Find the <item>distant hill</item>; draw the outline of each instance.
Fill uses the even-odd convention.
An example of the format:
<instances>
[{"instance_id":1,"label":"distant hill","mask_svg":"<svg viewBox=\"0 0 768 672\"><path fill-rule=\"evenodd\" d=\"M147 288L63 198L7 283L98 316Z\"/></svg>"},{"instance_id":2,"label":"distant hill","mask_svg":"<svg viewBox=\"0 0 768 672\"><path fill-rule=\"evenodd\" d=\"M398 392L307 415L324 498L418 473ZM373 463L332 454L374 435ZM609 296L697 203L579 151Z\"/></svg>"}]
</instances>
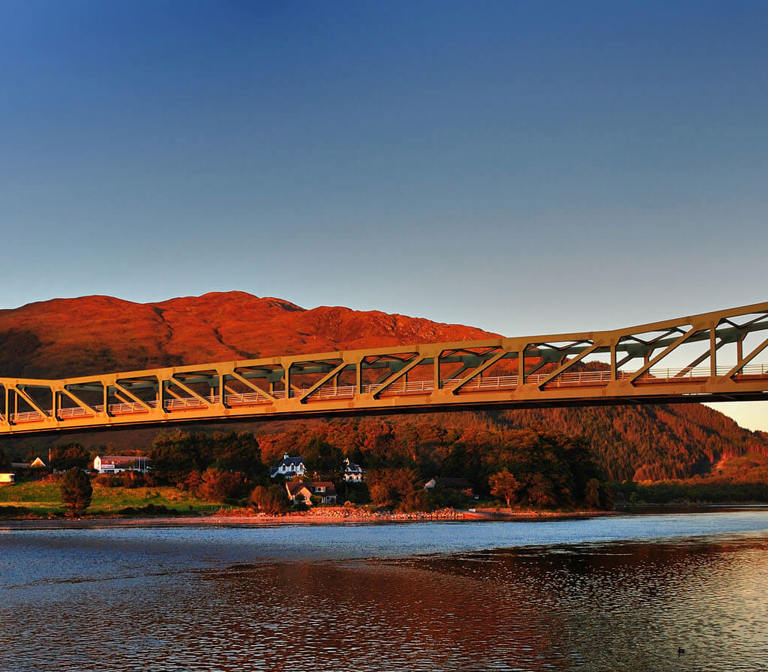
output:
<instances>
[{"instance_id":1,"label":"distant hill","mask_svg":"<svg viewBox=\"0 0 768 672\"><path fill-rule=\"evenodd\" d=\"M260 298L244 292L227 292L141 304L104 296L50 300L0 312L0 376L56 377L247 358L416 343L483 338L495 335L481 329L374 311L357 311L342 307L320 307L308 310L278 298ZM476 412L424 416L424 421L465 427L480 422L495 428L542 427L586 435L598 460L613 479L661 480L708 473L725 458L753 453L768 455L768 435L746 431L722 414L698 404L685 405ZM147 444L158 430L141 430L76 436L85 443ZM240 426L261 433L284 432L302 424L253 423ZM41 436L15 444L42 451L49 443L66 439ZM394 422L414 422L410 419L390 418Z\"/></svg>"},{"instance_id":2,"label":"distant hill","mask_svg":"<svg viewBox=\"0 0 768 672\"><path fill-rule=\"evenodd\" d=\"M465 339L478 339L493 335L480 329L373 311L356 311L342 307L323 307L307 310L285 300L257 297L241 291L172 299L158 303L139 304L106 296L92 296L35 303L11 310L0 310L0 376L60 377L156 367L336 350Z\"/></svg>"}]
</instances>

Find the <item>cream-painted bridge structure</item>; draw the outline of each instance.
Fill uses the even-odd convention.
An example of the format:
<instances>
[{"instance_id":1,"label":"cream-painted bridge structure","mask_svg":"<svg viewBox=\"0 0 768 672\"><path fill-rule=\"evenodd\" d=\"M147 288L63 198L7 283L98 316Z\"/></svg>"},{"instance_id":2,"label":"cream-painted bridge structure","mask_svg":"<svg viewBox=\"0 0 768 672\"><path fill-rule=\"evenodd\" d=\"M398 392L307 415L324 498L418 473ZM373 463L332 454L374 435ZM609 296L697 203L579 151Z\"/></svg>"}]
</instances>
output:
<instances>
[{"instance_id":1,"label":"cream-painted bridge structure","mask_svg":"<svg viewBox=\"0 0 768 672\"><path fill-rule=\"evenodd\" d=\"M768 400L768 363L762 357L768 347L768 303L763 303L615 330L388 347L204 364L57 379L0 378L0 436L40 432L173 423L364 414L500 408L749 400Z\"/></svg>"}]
</instances>

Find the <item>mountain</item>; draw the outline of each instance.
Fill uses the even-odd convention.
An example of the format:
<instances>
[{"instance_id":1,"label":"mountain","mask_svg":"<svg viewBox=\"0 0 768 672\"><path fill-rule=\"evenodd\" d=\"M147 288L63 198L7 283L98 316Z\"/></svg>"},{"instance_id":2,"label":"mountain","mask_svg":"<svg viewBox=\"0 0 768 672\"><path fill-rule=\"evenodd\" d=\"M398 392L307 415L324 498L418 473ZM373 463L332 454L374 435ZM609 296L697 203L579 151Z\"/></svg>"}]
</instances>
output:
<instances>
[{"instance_id":1,"label":"mountain","mask_svg":"<svg viewBox=\"0 0 768 672\"><path fill-rule=\"evenodd\" d=\"M59 299L29 304L16 309L0 310L0 376L59 377L177 365L405 344L483 338L494 335L480 329L373 311L356 311L342 307L320 307L308 310L284 300L258 297L242 292L228 292L143 304L102 296L91 296L73 299Z\"/></svg>"},{"instance_id":2,"label":"mountain","mask_svg":"<svg viewBox=\"0 0 768 672\"><path fill-rule=\"evenodd\" d=\"M0 376L61 377L112 371L359 348L483 338L496 335L473 327L432 322L428 320L374 311L357 311L342 307L320 307L308 310L282 299L257 297L244 292L227 292L142 304L105 296L50 300L0 312ZM460 428L483 426L492 431L533 426L584 435L609 476L615 479L656 480L706 474L725 459L750 453L768 455L768 435L746 431L724 415L699 404L682 405L472 412L422 416L424 422ZM112 442L137 446L150 442L157 430L142 429L110 434L76 435L85 444ZM261 433L290 432L301 423L254 423L240 426ZM63 439L40 436L22 442L28 449L39 448ZM413 423L413 419L392 417L391 423Z\"/></svg>"}]
</instances>

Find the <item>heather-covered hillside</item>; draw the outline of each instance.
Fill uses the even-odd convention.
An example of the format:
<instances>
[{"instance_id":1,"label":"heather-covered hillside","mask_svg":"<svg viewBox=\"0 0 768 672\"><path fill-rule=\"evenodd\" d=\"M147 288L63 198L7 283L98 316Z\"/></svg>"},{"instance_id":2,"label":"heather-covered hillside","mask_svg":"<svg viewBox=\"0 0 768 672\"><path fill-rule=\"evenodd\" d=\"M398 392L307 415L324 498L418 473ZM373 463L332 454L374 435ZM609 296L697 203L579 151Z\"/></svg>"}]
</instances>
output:
<instances>
[{"instance_id":1,"label":"heather-covered hillside","mask_svg":"<svg viewBox=\"0 0 768 672\"><path fill-rule=\"evenodd\" d=\"M490 333L471 327L436 323L428 320L373 311L363 312L341 307L319 307L310 311L278 298L260 298L240 291L174 299L158 303L140 304L103 296L47 301L0 312L0 376L52 377L241 358L486 337ZM455 443L458 435L481 446L499 443L505 431L528 427L584 435L597 459L612 479L656 480L706 474L725 457L756 453L768 454L768 436L743 430L727 417L702 405L693 404L672 406L641 406L464 413L387 419L379 438L370 438L371 424L365 420L300 423L253 423L237 427L262 434L282 433L283 438L264 440L265 446L297 443L302 432L338 433L332 428L340 426L363 441L391 442L398 425L418 434L422 426L431 441ZM142 430L76 435L86 445L108 444L148 448L157 430ZM40 436L13 445L41 452L61 438Z\"/></svg>"}]
</instances>

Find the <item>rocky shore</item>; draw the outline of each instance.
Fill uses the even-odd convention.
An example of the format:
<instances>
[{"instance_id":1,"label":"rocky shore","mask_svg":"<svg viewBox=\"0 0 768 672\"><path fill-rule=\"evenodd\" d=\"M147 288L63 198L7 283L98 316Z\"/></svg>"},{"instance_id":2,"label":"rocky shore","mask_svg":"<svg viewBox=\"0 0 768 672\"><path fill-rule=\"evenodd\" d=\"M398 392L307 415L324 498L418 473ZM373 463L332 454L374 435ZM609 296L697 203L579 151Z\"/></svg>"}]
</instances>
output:
<instances>
[{"instance_id":1,"label":"rocky shore","mask_svg":"<svg viewBox=\"0 0 768 672\"><path fill-rule=\"evenodd\" d=\"M324 507L304 512L289 512L285 514L275 515L254 512L248 509L224 510L205 516L165 516L121 518L117 517L51 518L36 518L8 519L0 521L0 530L27 529L123 527L218 526L330 525L343 524L374 524L410 522L495 520L500 521L525 521L575 519L617 514L613 512L579 511L570 512L497 509L473 510L468 511L448 508L430 512L403 512L371 511L361 508L337 507Z\"/></svg>"}]
</instances>

